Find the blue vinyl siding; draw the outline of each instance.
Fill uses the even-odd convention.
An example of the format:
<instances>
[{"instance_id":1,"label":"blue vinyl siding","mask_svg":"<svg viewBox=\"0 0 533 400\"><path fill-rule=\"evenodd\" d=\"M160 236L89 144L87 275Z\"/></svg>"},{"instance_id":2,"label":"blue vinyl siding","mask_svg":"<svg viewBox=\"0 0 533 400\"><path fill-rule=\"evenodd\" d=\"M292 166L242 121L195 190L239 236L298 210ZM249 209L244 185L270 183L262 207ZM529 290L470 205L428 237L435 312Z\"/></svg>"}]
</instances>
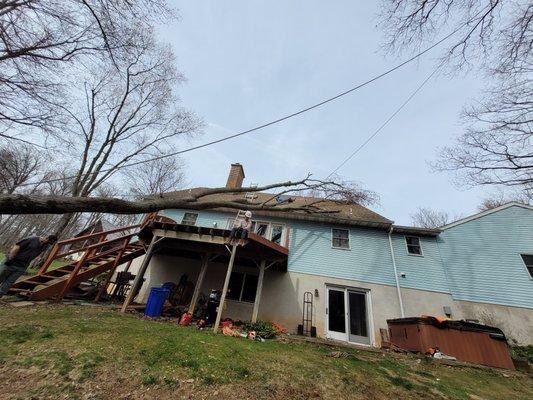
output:
<instances>
[{"instance_id":1,"label":"blue vinyl siding","mask_svg":"<svg viewBox=\"0 0 533 400\"><path fill-rule=\"evenodd\" d=\"M388 285L395 285L394 273L387 232L383 230L349 227L343 227L350 231L350 250L332 248L331 233L332 225L307 222L284 221L279 219L259 218L261 220L284 223L290 227L290 244L288 266L289 271ZM399 278L402 287L443 292L449 292L439 256L437 243L434 238L421 238L424 257L407 256L404 235L393 235L393 243L398 270L406 273L406 278ZM185 212L198 212L197 226L212 227L215 221L218 228L225 228L228 219L233 218L236 214L210 211L177 210L172 209L160 213L180 223Z\"/></svg>"},{"instance_id":2,"label":"blue vinyl siding","mask_svg":"<svg viewBox=\"0 0 533 400\"><path fill-rule=\"evenodd\" d=\"M451 293L454 299L533 308L533 283L519 254L533 254L533 210L514 206L447 229L438 237L420 237L423 257L407 254L404 235L393 234L393 243L398 273L405 272L406 278L399 277L400 287L447 293ZM269 219L273 222L281 222L290 227L290 241L288 267L289 271L388 285L395 285L394 275L387 232L383 230L349 227L350 250L332 248L331 237L331 225L309 222ZM210 211L165 210L162 214L180 223L185 212L198 212L197 226L212 227L215 221L218 228L225 228L228 220L236 214Z\"/></svg>"},{"instance_id":3,"label":"blue vinyl siding","mask_svg":"<svg viewBox=\"0 0 533 400\"><path fill-rule=\"evenodd\" d=\"M291 227L291 237L288 267L289 271L374 283L394 285L395 281L386 231L350 227L345 229L350 229L350 250L332 248L331 233L332 226L310 223L292 222Z\"/></svg>"},{"instance_id":4,"label":"blue vinyl siding","mask_svg":"<svg viewBox=\"0 0 533 400\"><path fill-rule=\"evenodd\" d=\"M167 210L162 210L159 214L173 219L176 223L181 223L183 216L186 212L195 213L199 214L196 223L197 226L208 227L213 227L215 222L217 223L217 228L226 229L227 220L233 216L233 219L237 213L233 214L209 211L186 210L176 209L169 209Z\"/></svg>"},{"instance_id":5,"label":"blue vinyl siding","mask_svg":"<svg viewBox=\"0 0 533 400\"><path fill-rule=\"evenodd\" d=\"M401 287L449 293L450 292L445 272L443 266L437 238L433 237L419 237L422 250L422 256L412 255L408 254L405 239L405 235L393 234L392 238L395 257ZM402 272L406 274L405 278L401 277Z\"/></svg>"},{"instance_id":6,"label":"blue vinyl siding","mask_svg":"<svg viewBox=\"0 0 533 400\"><path fill-rule=\"evenodd\" d=\"M514 206L450 228L444 231L439 238L439 242L453 298L457 300L464 300L533 308L533 281L529 276L520 256L521 253L533 254L533 210L517 206Z\"/></svg>"}]
</instances>

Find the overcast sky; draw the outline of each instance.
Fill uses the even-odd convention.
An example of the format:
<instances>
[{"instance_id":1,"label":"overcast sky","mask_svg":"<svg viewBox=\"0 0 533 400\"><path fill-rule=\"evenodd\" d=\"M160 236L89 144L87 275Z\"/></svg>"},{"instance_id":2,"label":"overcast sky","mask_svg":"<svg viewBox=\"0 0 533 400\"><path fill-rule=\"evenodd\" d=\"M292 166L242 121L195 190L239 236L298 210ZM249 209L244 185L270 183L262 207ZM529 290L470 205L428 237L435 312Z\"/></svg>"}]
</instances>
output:
<instances>
[{"instance_id":1,"label":"overcast sky","mask_svg":"<svg viewBox=\"0 0 533 400\"><path fill-rule=\"evenodd\" d=\"M179 92L184 105L198 114L206 123L204 134L183 145L199 144L250 128L312 104L345 90L399 63L401 59L388 55L382 50L383 36L377 24L377 1L347 0L331 2L317 1L203 1L176 1L181 20L161 28L162 38L172 46L178 58L178 69L189 79ZM184 155L189 183L193 186L224 186L230 163L239 162L244 165L247 183L263 184L304 177L309 171L317 177L325 177L376 130L434 69L438 50L362 89L313 111L249 135ZM459 117L462 107L478 95L483 83L476 74L450 77L441 74L432 78L401 113L372 141L338 172L345 178L358 181L381 196L380 204L370 208L400 224L409 224L411 214L420 206L466 214L472 214L488 189L457 188L453 183L453 175L432 172L428 164L436 159L438 148L451 143L462 130Z\"/></svg>"}]
</instances>

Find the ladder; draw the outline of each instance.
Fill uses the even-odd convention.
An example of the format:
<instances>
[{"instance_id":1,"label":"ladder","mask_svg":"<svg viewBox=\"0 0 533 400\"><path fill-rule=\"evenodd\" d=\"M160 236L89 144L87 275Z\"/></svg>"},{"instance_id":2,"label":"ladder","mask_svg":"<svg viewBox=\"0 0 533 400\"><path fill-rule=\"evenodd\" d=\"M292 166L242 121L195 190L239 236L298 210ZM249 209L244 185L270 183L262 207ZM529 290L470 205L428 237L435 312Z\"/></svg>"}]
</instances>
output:
<instances>
[{"instance_id":1,"label":"ladder","mask_svg":"<svg viewBox=\"0 0 533 400\"><path fill-rule=\"evenodd\" d=\"M253 192L246 192L244 196L244 198L250 202L251 201L257 197L256 193L252 191ZM249 187L249 188L254 189L255 189L259 186L258 185L257 183L251 183ZM239 212L241 211L243 210L239 210Z\"/></svg>"},{"instance_id":2,"label":"ladder","mask_svg":"<svg viewBox=\"0 0 533 400\"><path fill-rule=\"evenodd\" d=\"M238 220L244 220L246 211L244 210L238 210L238 212L235 219L234 218L232 227L235 227Z\"/></svg>"}]
</instances>

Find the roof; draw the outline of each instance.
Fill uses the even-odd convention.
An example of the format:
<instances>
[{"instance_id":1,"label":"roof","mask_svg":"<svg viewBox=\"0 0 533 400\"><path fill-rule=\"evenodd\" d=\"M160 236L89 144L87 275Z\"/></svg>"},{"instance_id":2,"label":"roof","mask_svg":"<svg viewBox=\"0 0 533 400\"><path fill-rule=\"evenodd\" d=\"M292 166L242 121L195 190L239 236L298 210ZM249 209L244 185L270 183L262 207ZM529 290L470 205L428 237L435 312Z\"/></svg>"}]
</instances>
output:
<instances>
[{"instance_id":1,"label":"roof","mask_svg":"<svg viewBox=\"0 0 533 400\"><path fill-rule=\"evenodd\" d=\"M476 219L481 218L494 213L513 207L519 207L524 208L529 210L533 210L533 206L532 206L517 202L509 202L498 207L478 213L462 219L455 221L440 228L441 230L445 230L471 221Z\"/></svg>"},{"instance_id":2,"label":"roof","mask_svg":"<svg viewBox=\"0 0 533 400\"><path fill-rule=\"evenodd\" d=\"M286 197L292 199L291 205L296 206L304 206L318 201L322 201L318 206L325 212L307 213L303 211L263 211L253 210L254 215L273 217L283 219L320 222L347 225L366 226L387 229L392 225L392 221L359 204L328 200L307 196L295 196L291 195ZM232 193L222 193L206 196L199 200L199 203L217 201L243 201L244 193L230 194ZM164 197L182 197L189 196L195 192L205 189L201 187L166 193ZM275 194L262 192L255 192L253 202L262 202L274 198ZM235 212L235 209L223 208L219 208L218 211ZM243 204L243 210L247 206Z\"/></svg>"},{"instance_id":3,"label":"roof","mask_svg":"<svg viewBox=\"0 0 533 400\"><path fill-rule=\"evenodd\" d=\"M393 230L394 233L405 234L409 234L419 236L437 236L443 231L439 228L430 228L416 227L404 226L394 225Z\"/></svg>"}]
</instances>

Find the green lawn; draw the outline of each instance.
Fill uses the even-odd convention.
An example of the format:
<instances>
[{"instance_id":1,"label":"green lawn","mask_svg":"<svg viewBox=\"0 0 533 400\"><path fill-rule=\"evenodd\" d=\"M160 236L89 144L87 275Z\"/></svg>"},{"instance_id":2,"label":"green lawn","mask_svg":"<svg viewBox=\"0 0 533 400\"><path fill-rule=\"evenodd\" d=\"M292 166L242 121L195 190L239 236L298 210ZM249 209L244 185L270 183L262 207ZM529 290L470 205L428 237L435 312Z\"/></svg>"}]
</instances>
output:
<instances>
[{"instance_id":1,"label":"green lawn","mask_svg":"<svg viewBox=\"0 0 533 400\"><path fill-rule=\"evenodd\" d=\"M356 349L336 349L323 344L308 343L288 337L263 343L178 326L171 322L156 322L98 307L54 305L33 306L29 308L0 307L0 368L2 379L0 399L136 399L140 398L157 399L271 399L442 399L533 399L533 379L521 373L459 366L450 367L411 356ZM339 359L328 356L334 349L344 352Z\"/></svg>"}]
</instances>

